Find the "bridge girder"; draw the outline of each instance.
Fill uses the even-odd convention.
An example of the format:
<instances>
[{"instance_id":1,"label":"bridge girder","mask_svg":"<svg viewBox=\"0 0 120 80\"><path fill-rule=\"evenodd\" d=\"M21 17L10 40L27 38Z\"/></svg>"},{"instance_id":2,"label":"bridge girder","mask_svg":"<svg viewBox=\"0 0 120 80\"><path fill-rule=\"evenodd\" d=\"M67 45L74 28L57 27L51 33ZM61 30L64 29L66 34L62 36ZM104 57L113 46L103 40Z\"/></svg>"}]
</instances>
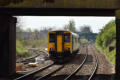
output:
<instances>
[{"instance_id":1,"label":"bridge girder","mask_svg":"<svg viewBox=\"0 0 120 80\"><path fill-rule=\"evenodd\" d=\"M120 0L20 0L15 3L13 3L11 2L14 2L17 0L0 0L0 3L3 4L8 3L6 4L8 5L0 5L1 8L7 7L8 9L8 7L11 8L81 8L96 9L120 9L119 2L120 4ZM12 4L8 4L9 3L11 3L12 3Z\"/></svg>"}]
</instances>

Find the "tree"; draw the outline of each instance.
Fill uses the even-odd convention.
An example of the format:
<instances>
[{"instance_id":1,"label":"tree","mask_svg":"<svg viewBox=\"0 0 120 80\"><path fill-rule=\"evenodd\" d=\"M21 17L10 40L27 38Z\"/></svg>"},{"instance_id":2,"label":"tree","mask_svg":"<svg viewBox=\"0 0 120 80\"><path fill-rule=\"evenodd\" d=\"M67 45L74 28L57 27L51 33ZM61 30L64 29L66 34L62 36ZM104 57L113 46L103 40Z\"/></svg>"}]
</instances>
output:
<instances>
[{"instance_id":1,"label":"tree","mask_svg":"<svg viewBox=\"0 0 120 80\"><path fill-rule=\"evenodd\" d=\"M17 17L17 21L16 28L16 32L18 32L23 31L22 26L23 26L22 23L23 23L20 17Z\"/></svg>"},{"instance_id":2,"label":"tree","mask_svg":"<svg viewBox=\"0 0 120 80\"><path fill-rule=\"evenodd\" d=\"M73 20L70 20L68 24L64 26L64 29L67 30L74 32L76 32L75 23Z\"/></svg>"},{"instance_id":3,"label":"tree","mask_svg":"<svg viewBox=\"0 0 120 80\"><path fill-rule=\"evenodd\" d=\"M27 28L26 31L27 32L32 32L31 28Z\"/></svg>"},{"instance_id":4,"label":"tree","mask_svg":"<svg viewBox=\"0 0 120 80\"><path fill-rule=\"evenodd\" d=\"M35 29L34 32L34 39L37 40L40 38L37 36L39 36L39 32L38 29Z\"/></svg>"},{"instance_id":5,"label":"tree","mask_svg":"<svg viewBox=\"0 0 120 80\"><path fill-rule=\"evenodd\" d=\"M80 27L80 32L83 33L92 33L91 27L89 25L85 25Z\"/></svg>"},{"instance_id":6,"label":"tree","mask_svg":"<svg viewBox=\"0 0 120 80\"><path fill-rule=\"evenodd\" d=\"M17 17L17 18L16 31L16 39L18 40L22 40L23 38L22 39L22 34L24 31L22 28L23 24L22 26L23 23L20 17Z\"/></svg>"}]
</instances>

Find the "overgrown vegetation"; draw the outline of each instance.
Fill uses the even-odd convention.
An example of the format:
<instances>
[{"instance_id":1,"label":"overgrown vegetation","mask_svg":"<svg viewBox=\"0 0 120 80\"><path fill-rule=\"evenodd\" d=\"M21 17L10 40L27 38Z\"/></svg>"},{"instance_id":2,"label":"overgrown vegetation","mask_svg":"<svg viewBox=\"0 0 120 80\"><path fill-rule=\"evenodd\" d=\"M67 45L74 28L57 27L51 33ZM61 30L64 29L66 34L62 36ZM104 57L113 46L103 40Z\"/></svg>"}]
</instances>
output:
<instances>
[{"instance_id":1,"label":"overgrown vegetation","mask_svg":"<svg viewBox=\"0 0 120 80\"><path fill-rule=\"evenodd\" d=\"M27 58L33 55L31 54L33 53L27 53L27 49L25 45L23 44L25 43L19 40L16 40L16 47L17 59L22 59Z\"/></svg>"},{"instance_id":2,"label":"overgrown vegetation","mask_svg":"<svg viewBox=\"0 0 120 80\"><path fill-rule=\"evenodd\" d=\"M34 48L43 49L47 47L47 41L48 43L47 38L43 38L45 39L33 40L24 40L23 42L26 47L27 45L27 48Z\"/></svg>"},{"instance_id":3,"label":"overgrown vegetation","mask_svg":"<svg viewBox=\"0 0 120 80\"><path fill-rule=\"evenodd\" d=\"M26 48L22 41L17 40L16 43L17 48L16 49L17 54L18 53L22 53L26 51Z\"/></svg>"},{"instance_id":4,"label":"overgrown vegetation","mask_svg":"<svg viewBox=\"0 0 120 80\"><path fill-rule=\"evenodd\" d=\"M35 54L33 53L28 52L28 49L32 48L43 49L47 48L47 44L48 40L47 37L48 31L52 30L50 29L52 28L44 28L41 30L36 29L32 30L30 29L32 28L29 28L25 30L21 27L24 27L22 26L22 22L18 16L18 22L16 28L16 47L17 59L22 59L26 58L31 57Z\"/></svg>"},{"instance_id":5,"label":"overgrown vegetation","mask_svg":"<svg viewBox=\"0 0 120 80\"><path fill-rule=\"evenodd\" d=\"M97 48L107 56L112 63L113 64L115 65L115 61L116 47L116 28L115 21L113 20L111 21L107 24L105 25L103 29L102 28L98 35L96 40L96 44L95 42ZM113 47L113 50L110 50L110 47Z\"/></svg>"},{"instance_id":6,"label":"overgrown vegetation","mask_svg":"<svg viewBox=\"0 0 120 80\"><path fill-rule=\"evenodd\" d=\"M32 53L28 53L28 49L31 48L43 49L47 47L47 38L43 39L37 40L22 40L22 41L20 40L16 40L16 48L17 58L21 58L22 59L30 57L34 54Z\"/></svg>"}]
</instances>

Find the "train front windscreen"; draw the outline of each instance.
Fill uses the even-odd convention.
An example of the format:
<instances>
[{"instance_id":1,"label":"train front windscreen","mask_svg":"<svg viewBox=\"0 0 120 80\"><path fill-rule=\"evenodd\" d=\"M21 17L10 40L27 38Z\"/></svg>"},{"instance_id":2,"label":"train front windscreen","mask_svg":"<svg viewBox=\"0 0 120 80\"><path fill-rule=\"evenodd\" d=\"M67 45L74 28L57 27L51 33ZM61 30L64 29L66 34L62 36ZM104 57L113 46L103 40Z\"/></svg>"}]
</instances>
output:
<instances>
[{"instance_id":1,"label":"train front windscreen","mask_svg":"<svg viewBox=\"0 0 120 80\"><path fill-rule=\"evenodd\" d=\"M65 34L64 37L64 42L70 42L70 34Z\"/></svg>"}]
</instances>

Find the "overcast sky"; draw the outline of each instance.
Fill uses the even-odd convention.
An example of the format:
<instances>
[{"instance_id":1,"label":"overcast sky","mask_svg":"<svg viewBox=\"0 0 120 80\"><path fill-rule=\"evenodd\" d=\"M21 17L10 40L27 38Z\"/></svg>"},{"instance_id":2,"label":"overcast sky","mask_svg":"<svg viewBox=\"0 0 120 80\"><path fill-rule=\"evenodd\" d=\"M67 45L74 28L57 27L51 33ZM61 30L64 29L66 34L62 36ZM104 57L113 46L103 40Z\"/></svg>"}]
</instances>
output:
<instances>
[{"instance_id":1,"label":"overcast sky","mask_svg":"<svg viewBox=\"0 0 120 80\"><path fill-rule=\"evenodd\" d=\"M103 28L103 26L109 22L111 20L115 19L115 17L91 17L93 16L88 17L72 16L22 16L18 18L20 18L20 21L23 27L23 29L31 28L32 30L37 29L39 30L43 28L44 27L51 27L53 28L54 26L54 29L61 29L65 26L63 25L69 24L67 23L71 20L74 20L75 22L75 26L78 31L80 28L80 26L86 25L90 25L92 30L96 33L100 31L99 30Z\"/></svg>"}]
</instances>

